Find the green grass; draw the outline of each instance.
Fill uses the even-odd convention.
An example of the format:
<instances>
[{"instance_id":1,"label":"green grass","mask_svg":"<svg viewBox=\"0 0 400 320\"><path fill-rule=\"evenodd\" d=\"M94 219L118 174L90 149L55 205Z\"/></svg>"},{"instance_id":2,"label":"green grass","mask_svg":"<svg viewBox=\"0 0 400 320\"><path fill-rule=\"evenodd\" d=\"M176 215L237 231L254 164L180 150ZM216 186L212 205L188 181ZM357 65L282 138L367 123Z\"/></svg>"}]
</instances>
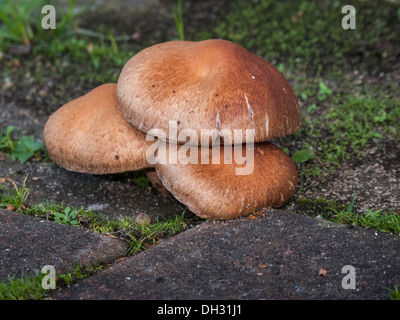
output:
<instances>
[{"instance_id":1,"label":"green grass","mask_svg":"<svg viewBox=\"0 0 400 320\"><path fill-rule=\"evenodd\" d=\"M386 289L389 291L388 299L391 300L400 300L400 292L398 288L399 287L395 285L393 289L385 288Z\"/></svg>"},{"instance_id":2,"label":"green grass","mask_svg":"<svg viewBox=\"0 0 400 320\"><path fill-rule=\"evenodd\" d=\"M93 32L89 30L79 28L80 18L92 4L90 1L86 4L76 8L76 0L68 0L66 8L47 1L39 0L1 0L0 5L0 49L7 50L11 46L17 44L35 48L46 48L53 53L55 48L60 44L78 36L88 34L94 36L99 36L99 33ZM48 4L52 5L56 13L56 24L55 29L44 29L42 26L42 20L48 13L42 13L42 8ZM105 36L100 34L104 38Z\"/></svg>"},{"instance_id":3,"label":"green grass","mask_svg":"<svg viewBox=\"0 0 400 320\"><path fill-rule=\"evenodd\" d=\"M36 300L43 299L46 294L47 294L47 290L42 288L42 280L44 275L38 273L36 276L31 276L27 277L21 276L14 276L10 277L9 281L0 282L0 300Z\"/></svg>"},{"instance_id":4,"label":"green grass","mask_svg":"<svg viewBox=\"0 0 400 320\"><path fill-rule=\"evenodd\" d=\"M350 224L359 226L367 228L372 228L377 230L381 232L389 232L397 234L400 234L400 217L399 213L381 213L381 210L377 210L375 211L369 210L363 214L354 213L354 212L346 210L336 211L332 209L331 210L334 214L332 221L337 222L343 224Z\"/></svg>"},{"instance_id":5,"label":"green grass","mask_svg":"<svg viewBox=\"0 0 400 320\"><path fill-rule=\"evenodd\" d=\"M0 2L0 49L7 49L10 45L17 44L24 45L28 47L44 41L50 41L56 38L62 37L65 39L74 34L78 16L83 13L86 9L80 10L75 10L76 0L69 0L68 7L65 11L60 5L55 7L57 18L56 29L44 30L42 27L42 20L46 15L41 13L43 5L50 4L39 0L5 0Z\"/></svg>"},{"instance_id":6,"label":"green grass","mask_svg":"<svg viewBox=\"0 0 400 320\"><path fill-rule=\"evenodd\" d=\"M132 182L137 186L142 189L147 189L148 191L150 187L151 190L151 184L149 179L142 169L137 171L131 172L130 171L127 175Z\"/></svg>"},{"instance_id":7,"label":"green grass","mask_svg":"<svg viewBox=\"0 0 400 320\"><path fill-rule=\"evenodd\" d=\"M33 51L34 55L44 55L54 63L59 62L61 56L63 60L68 61L62 69L62 72L82 81L88 81L102 83L116 82L118 78L119 74L127 60L133 56L134 52L124 49L120 49L111 34L94 39L86 36L77 36L66 39L55 39L49 43L45 42L37 44ZM85 63L85 70L77 70L75 65L81 65Z\"/></svg>"},{"instance_id":8,"label":"green grass","mask_svg":"<svg viewBox=\"0 0 400 320\"><path fill-rule=\"evenodd\" d=\"M128 217L113 219L109 219L106 215L93 212L82 207L78 208L71 206L66 206L62 203L46 202L33 205L28 205L27 200L30 190L25 184L26 178L23 184L19 189L14 181L10 180L15 188L7 191L4 187L0 188L0 208L14 207L15 211L34 216L58 223L73 225L79 227L87 228L98 233L105 234L124 240L128 243L128 255L135 254L158 242L165 237L177 234L187 228L187 221L183 213L179 215L160 221L158 219L148 225L136 223L134 218Z\"/></svg>"},{"instance_id":9,"label":"green grass","mask_svg":"<svg viewBox=\"0 0 400 320\"><path fill-rule=\"evenodd\" d=\"M178 233L185 229L187 225L183 214L179 216L175 216L162 221L156 221L148 225L139 224L135 222L134 218L128 217L113 219L109 219L106 215L98 214L94 214L92 210L88 210L84 208L74 208L69 206L65 207L62 203L58 204L47 202L35 205L26 209L24 213L48 219L48 220L83 227L102 234L107 234L127 241L129 249L128 250L128 255L135 254L145 249L149 246L155 244L161 239L169 235L173 235ZM65 214L68 209L69 217Z\"/></svg>"},{"instance_id":10,"label":"green grass","mask_svg":"<svg viewBox=\"0 0 400 320\"><path fill-rule=\"evenodd\" d=\"M47 275L37 271L35 275L31 276L17 275L10 276L8 281L4 281L0 282L0 300L37 300L46 299L51 294L53 290L43 288L42 284L43 278ZM84 266L77 264L72 270L63 274L56 274L56 290L76 283L98 272L102 271L106 267L96 264L94 265Z\"/></svg>"},{"instance_id":11,"label":"green grass","mask_svg":"<svg viewBox=\"0 0 400 320\"><path fill-rule=\"evenodd\" d=\"M316 101L324 110L303 111L302 127L293 136L285 137L283 141L290 139L301 140L301 149L313 150L317 158L310 164L301 167L301 174L308 176L318 176L332 172L341 162L360 156L369 147L378 144L385 139L393 139L400 130L400 100L381 93L376 94L373 96L368 93L344 94L335 92L320 103ZM318 93L314 93L312 100L309 94L306 100L301 101L304 109L310 104L317 100Z\"/></svg>"},{"instance_id":12,"label":"green grass","mask_svg":"<svg viewBox=\"0 0 400 320\"><path fill-rule=\"evenodd\" d=\"M315 199L315 200L304 198L299 199L300 210L306 214L314 217L318 217L341 224L348 224L366 228L371 228L383 232L388 232L396 234L400 234L400 212L390 212L384 213L380 210L373 211L369 210L363 213L356 212L354 205L356 197L354 195L352 202L349 204L345 204L341 202L323 199Z\"/></svg>"},{"instance_id":13,"label":"green grass","mask_svg":"<svg viewBox=\"0 0 400 320\"><path fill-rule=\"evenodd\" d=\"M301 0L285 1L263 0L252 0L250 1L235 1L225 19L211 31L200 34L198 38L219 37L234 41L240 44L277 65L284 64L287 68L305 70L320 74L339 69L348 70L356 64L381 66L395 56L396 41L400 38L400 29L392 27L398 24L398 5L387 2L381 5L373 1L351 1L345 4L353 4L357 10L355 30L342 30L341 23L344 14L340 13L344 4L338 0L322 1L309 1ZM385 55L381 49L382 40L393 46Z\"/></svg>"},{"instance_id":14,"label":"green grass","mask_svg":"<svg viewBox=\"0 0 400 320\"><path fill-rule=\"evenodd\" d=\"M64 79L71 75L83 82L95 82L99 84L111 82L116 82L120 71L125 63L134 53L127 49L125 45L117 46L117 40L129 38L128 34L115 37L110 30L102 28L102 32L80 28L80 19L89 7L90 3L76 8L76 0L69 0L67 9L56 6L57 18L56 29L44 30L41 26L41 21L45 14L41 14L41 9L44 4L42 0L19 0L15 1L7 0L0 3L0 50L7 52L13 45L18 44L29 46L33 57L45 57L46 66L50 63L55 66L63 66L57 71L62 73ZM54 75L55 70L49 70ZM84 68L77 67L77 65L84 66Z\"/></svg>"},{"instance_id":15,"label":"green grass","mask_svg":"<svg viewBox=\"0 0 400 320\"><path fill-rule=\"evenodd\" d=\"M14 188L13 190L8 192L4 192L3 188L4 187L0 186L0 207L6 208L10 208L10 206L14 210L18 212L22 212L26 209L25 204L27 199L30 192L30 188L27 188L25 184L28 176L26 176L24 181L22 187L18 188L18 187L14 181L10 179L5 179L13 184Z\"/></svg>"},{"instance_id":16,"label":"green grass","mask_svg":"<svg viewBox=\"0 0 400 320\"><path fill-rule=\"evenodd\" d=\"M3 24L0 29L0 39L1 47L3 47L9 42L19 43L24 45L29 46L34 35L34 26L39 28L39 15L41 2L40 0L24 1L18 1L6 0L0 2L0 20Z\"/></svg>"},{"instance_id":17,"label":"green grass","mask_svg":"<svg viewBox=\"0 0 400 320\"><path fill-rule=\"evenodd\" d=\"M350 97L343 103L337 106L330 108L325 118L325 122L333 134L332 139L334 144L344 139L343 147L347 147L354 151L362 150L371 140L383 138L384 134L394 134L400 130L400 101L385 96L373 98L370 96L363 96L359 97Z\"/></svg>"},{"instance_id":18,"label":"green grass","mask_svg":"<svg viewBox=\"0 0 400 320\"><path fill-rule=\"evenodd\" d=\"M182 9L182 0L178 0L178 2L175 8L174 17L175 23L180 37L179 40L185 40L184 31L184 27Z\"/></svg>"},{"instance_id":19,"label":"green grass","mask_svg":"<svg viewBox=\"0 0 400 320\"><path fill-rule=\"evenodd\" d=\"M56 289L62 288L76 283L98 272L104 271L103 270L107 267L97 264L86 266L84 266L77 264L74 269L70 271L63 274L57 274L56 277Z\"/></svg>"}]
</instances>

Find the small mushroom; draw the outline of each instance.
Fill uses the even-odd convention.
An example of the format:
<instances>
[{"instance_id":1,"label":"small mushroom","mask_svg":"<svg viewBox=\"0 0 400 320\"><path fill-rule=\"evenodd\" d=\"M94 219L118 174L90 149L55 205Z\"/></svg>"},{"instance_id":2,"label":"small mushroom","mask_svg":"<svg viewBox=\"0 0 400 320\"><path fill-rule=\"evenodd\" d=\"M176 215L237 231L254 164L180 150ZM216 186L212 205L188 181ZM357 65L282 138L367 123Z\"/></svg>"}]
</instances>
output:
<instances>
[{"instance_id":1,"label":"small mushroom","mask_svg":"<svg viewBox=\"0 0 400 320\"><path fill-rule=\"evenodd\" d=\"M200 143L214 140L222 130L227 129L231 131L248 129L253 132L254 138L250 135L234 136L232 143L239 144L249 141L262 142L291 134L301 126L298 101L290 86L282 74L267 61L251 53L239 45L229 41L217 39L212 39L198 42L184 41L174 41L157 44L143 50L132 57L123 68L117 83L117 97L120 109L129 123L142 132L146 133L155 128L163 130L168 141L182 143L177 137L184 129L191 129L192 135L189 139ZM178 122L177 133L169 132L169 121ZM215 135L202 139L201 130L213 130Z\"/></svg>"},{"instance_id":2,"label":"small mushroom","mask_svg":"<svg viewBox=\"0 0 400 320\"><path fill-rule=\"evenodd\" d=\"M117 107L116 92L116 84L111 83L99 86L85 95L67 103L50 116L44 128L44 141L50 158L60 166L72 171L95 174L107 174L138 170L150 167L146 159L146 151L151 142L147 142L145 135L134 128L126 121L121 112Z\"/></svg>"},{"instance_id":3,"label":"small mushroom","mask_svg":"<svg viewBox=\"0 0 400 320\"><path fill-rule=\"evenodd\" d=\"M147 168L143 170L149 180L152 186L158 191L161 196L166 197L170 194L169 193L168 190L164 187L160 179L159 178L157 173L155 169L153 168Z\"/></svg>"},{"instance_id":4,"label":"small mushroom","mask_svg":"<svg viewBox=\"0 0 400 320\"><path fill-rule=\"evenodd\" d=\"M198 150L198 164L182 164L180 160L175 164L167 164L157 163L155 167L160 178L167 190L179 201L186 205L192 212L201 217L215 220L230 219L245 216L261 208L279 207L291 197L298 181L298 176L295 164L280 148L269 142L255 144L253 152L254 152L254 164L252 173L247 175L238 175L236 169L246 165L238 163L233 156L231 164L226 161L224 150L227 146L221 146L219 153L213 152L211 148ZM179 149L170 148L166 151L173 154L172 158L178 157ZM204 164L201 159L206 153L211 161ZM246 155L247 149L245 145L240 145L242 155Z\"/></svg>"}]
</instances>

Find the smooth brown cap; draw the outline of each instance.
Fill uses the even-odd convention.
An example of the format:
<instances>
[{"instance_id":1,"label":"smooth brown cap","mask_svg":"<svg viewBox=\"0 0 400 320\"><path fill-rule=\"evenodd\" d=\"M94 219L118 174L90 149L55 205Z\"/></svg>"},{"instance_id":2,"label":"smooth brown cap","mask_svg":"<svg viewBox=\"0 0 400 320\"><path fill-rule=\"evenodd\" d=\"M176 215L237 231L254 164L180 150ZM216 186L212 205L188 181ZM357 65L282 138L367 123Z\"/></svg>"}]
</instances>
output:
<instances>
[{"instance_id":1,"label":"smooth brown cap","mask_svg":"<svg viewBox=\"0 0 400 320\"><path fill-rule=\"evenodd\" d=\"M157 163L155 167L161 181L168 191L179 201L186 205L192 212L201 217L217 220L230 219L245 216L261 208L279 207L289 199L295 190L298 180L298 174L294 163L280 148L271 143L266 142L254 145L254 165L251 174L245 175L238 175L237 168L244 168L246 164L239 164L232 156L233 161L229 164L229 156L225 155L224 147L220 146L220 152L212 154L212 148L203 150L209 157L210 161L206 164L199 159L205 155L198 151L198 164L189 163L184 165L180 159L177 164L165 164ZM244 157L249 150L245 145L238 145ZM221 164L215 164L218 158ZM170 147L167 153L172 152ZM172 151L179 154L179 151ZM172 155L174 160L176 155ZM235 151L231 150L233 155Z\"/></svg>"},{"instance_id":2,"label":"smooth brown cap","mask_svg":"<svg viewBox=\"0 0 400 320\"><path fill-rule=\"evenodd\" d=\"M150 142L146 142L146 136L130 125L125 119L117 107L116 94L116 84L109 83L99 86L87 94L72 101L63 106L50 116L44 128L44 141L50 158L60 166L72 171L96 174L106 174L138 170L150 166L146 160L146 151Z\"/></svg>"},{"instance_id":3,"label":"smooth brown cap","mask_svg":"<svg viewBox=\"0 0 400 320\"><path fill-rule=\"evenodd\" d=\"M201 129L215 130L215 138L220 130L248 129L254 133L254 142L261 142L288 135L297 130L301 125L299 108L297 98L284 76L268 62L235 43L224 40L213 39L198 42L184 41L174 41L158 44L142 50L128 61L121 72L117 85L117 96L121 110L128 121L139 130L145 133L154 128L162 129L167 135L167 140L176 142L176 135L169 132L169 121L176 121L178 128L178 135L184 129L194 129L200 143ZM253 140L245 138L243 133L243 139L235 138L233 143L237 144Z\"/></svg>"}]
</instances>

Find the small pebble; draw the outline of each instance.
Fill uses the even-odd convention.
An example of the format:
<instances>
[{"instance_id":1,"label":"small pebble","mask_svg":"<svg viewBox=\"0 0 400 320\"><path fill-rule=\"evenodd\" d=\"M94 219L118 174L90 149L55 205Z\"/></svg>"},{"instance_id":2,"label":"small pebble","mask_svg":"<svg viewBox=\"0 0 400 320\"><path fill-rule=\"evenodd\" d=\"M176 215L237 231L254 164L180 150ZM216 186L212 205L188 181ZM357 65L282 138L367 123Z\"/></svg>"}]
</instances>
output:
<instances>
[{"instance_id":1,"label":"small pebble","mask_svg":"<svg viewBox=\"0 0 400 320\"><path fill-rule=\"evenodd\" d=\"M139 214L136 218L135 221L137 224L142 225L148 226L149 225L151 221L150 217L146 214L144 213Z\"/></svg>"}]
</instances>

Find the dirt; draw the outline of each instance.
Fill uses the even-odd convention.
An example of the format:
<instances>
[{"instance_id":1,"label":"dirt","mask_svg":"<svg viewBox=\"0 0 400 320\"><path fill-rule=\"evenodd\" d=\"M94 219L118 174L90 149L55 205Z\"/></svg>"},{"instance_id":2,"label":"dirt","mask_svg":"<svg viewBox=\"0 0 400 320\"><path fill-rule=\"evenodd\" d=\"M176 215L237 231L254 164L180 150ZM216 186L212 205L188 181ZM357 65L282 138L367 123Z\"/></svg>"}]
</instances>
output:
<instances>
[{"instance_id":1,"label":"dirt","mask_svg":"<svg viewBox=\"0 0 400 320\"><path fill-rule=\"evenodd\" d=\"M350 205L355 196L353 211L363 214L369 210L375 211L380 210L383 212L400 212L400 168L398 164L400 160L400 145L391 139L390 141L385 141L373 149L368 151L360 157L344 162L331 174L321 180L315 178L312 182L304 191L298 190L293 199L284 208L288 210L302 210L298 202L300 198L333 200L346 205Z\"/></svg>"},{"instance_id":2,"label":"dirt","mask_svg":"<svg viewBox=\"0 0 400 320\"><path fill-rule=\"evenodd\" d=\"M308 177L300 175L297 190L293 197L281 208L295 212L302 212L304 208L298 201L303 198L314 200L319 199L332 200L347 206L351 204L355 196L353 211L363 214L370 210L374 211L379 210L383 213L400 212L400 137L395 133L386 136L377 143L368 143L361 155L352 157L348 160L341 163L331 174L318 177ZM378 72L376 70L359 72L356 66L352 72L341 74L349 86L344 86L339 82L324 78L324 82L336 93L351 94L357 95L366 85L376 89L380 94L384 94L391 98L398 98L398 93L394 85L400 80L400 69L387 67ZM292 86L305 87L320 80L310 77L301 84L297 82L305 76L300 71L287 75ZM331 105L323 107L319 107L313 114L304 112L303 115L308 121L312 121L312 117L323 119ZM301 138L294 139L289 136L284 139L283 144L291 150L298 150L302 148ZM298 169L302 169L304 165L298 163ZM317 158L309 161L316 162ZM367 92L373 95L375 92ZM299 103L303 103L299 97ZM316 101L317 105L322 103Z\"/></svg>"}]
</instances>

